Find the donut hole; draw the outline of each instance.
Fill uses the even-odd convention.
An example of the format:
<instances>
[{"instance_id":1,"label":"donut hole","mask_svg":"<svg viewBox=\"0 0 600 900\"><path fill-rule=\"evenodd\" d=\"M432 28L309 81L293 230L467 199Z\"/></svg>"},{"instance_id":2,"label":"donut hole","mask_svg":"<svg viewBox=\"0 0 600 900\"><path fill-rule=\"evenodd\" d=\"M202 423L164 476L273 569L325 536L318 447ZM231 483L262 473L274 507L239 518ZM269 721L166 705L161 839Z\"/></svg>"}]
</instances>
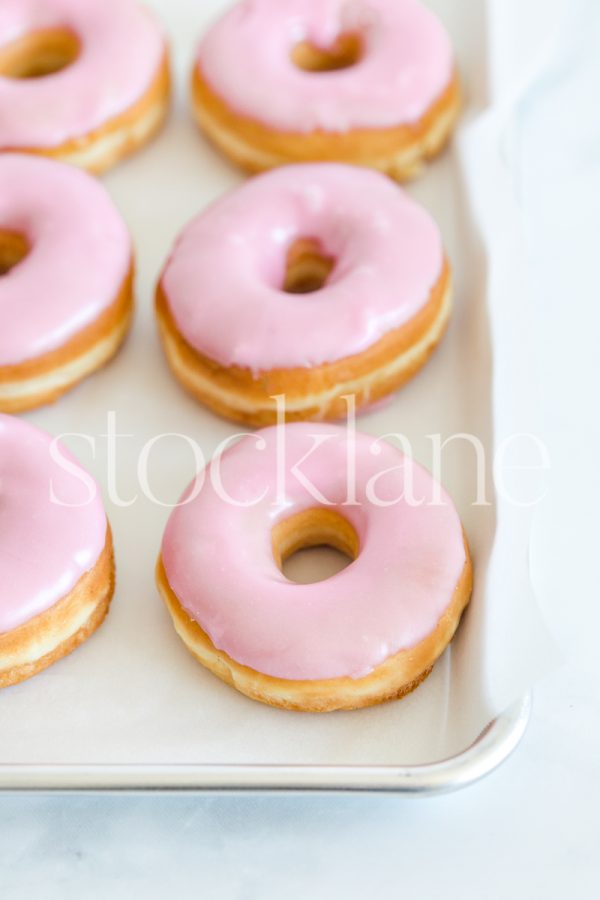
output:
<instances>
[{"instance_id":1,"label":"donut hole","mask_svg":"<svg viewBox=\"0 0 600 900\"><path fill-rule=\"evenodd\" d=\"M21 234L0 229L0 277L7 274L25 258L29 251L29 245L26 239Z\"/></svg>"},{"instance_id":2,"label":"donut hole","mask_svg":"<svg viewBox=\"0 0 600 900\"><path fill-rule=\"evenodd\" d=\"M295 45L291 55L293 63L301 70L311 73L321 73L332 72L350 68L359 63L363 56L364 50L364 44L360 35L355 33L342 33L329 48L318 47L309 41L304 41Z\"/></svg>"},{"instance_id":3,"label":"donut hole","mask_svg":"<svg viewBox=\"0 0 600 900\"><path fill-rule=\"evenodd\" d=\"M78 39L70 30L60 28L31 33L0 48L0 75L15 79L34 79L56 74L71 65L79 57L80 47Z\"/></svg>"},{"instance_id":4,"label":"donut hole","mask_svg":"<svg viewBox=\"0 0 600 900\"><path fill-rule=\"evenodd\" d=\"M274 559L279 569L288 580L300 584L309 584L326 580L345 568L358 557L360 547L357 534L350 522L337 512L326 508L312 508L298 513L276 524L272 530L272 543Z\"/></svg>"},{"instance_id":5,"label":"donut hole","mask_svg":"<svg viewBox=\"0 0 600 900\"><path fill-rule=\"evenodd\" d=\"M304 294L316 292L325 286L335 265L335 259L325 254L322 249L319 241L311 238L300 238L293 243L288 250L283 290L288 293L297 294Z\"/></svg>"}]
</instances>

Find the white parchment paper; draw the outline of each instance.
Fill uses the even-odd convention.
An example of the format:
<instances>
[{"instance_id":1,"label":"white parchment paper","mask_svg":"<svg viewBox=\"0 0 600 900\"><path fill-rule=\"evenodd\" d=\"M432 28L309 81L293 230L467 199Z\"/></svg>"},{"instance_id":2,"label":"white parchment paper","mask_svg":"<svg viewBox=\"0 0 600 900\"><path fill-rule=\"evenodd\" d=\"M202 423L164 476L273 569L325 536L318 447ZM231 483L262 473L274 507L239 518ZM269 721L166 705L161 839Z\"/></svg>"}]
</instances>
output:
<instances>
[{"instance_id":1,"label":"white parchment paper","mask_svg":"<svg viewBox=\"0 0 600 900\"><path fill-rule=\"evenodd\" d=\"M113 364L52 407L30 414L27 418L56 435L68 433L64 440L105 486L109 469L108 414L116 421L119 504L107 503L116 543L118 589L107 623L84 647L37 678L0 693L0 765L226 763L405 764L435 760L462 750L498 712L520 697L555 659L530 589L528 556L531 510L503 500L494 489L492 462L498 446L509 434L536 430L527 376L526 291L523 286L518 223L509 175L498 151L507 106L479 116L488 104L490 37L485 4L443 0L430 3L452 32L465 85L466 107L461 133L452 149L407 190L430 209L439 222L455 272L456 306L448 336L425 370L386 406L360 417L359 428L376 435L397 431L407 436L419 461L431 467L432 434L473 433L486 447L488 505L476 505L475 451L468 441L453 441L444 457L443 481L458 506L473 550L476 588L458 635L427 681L407 699L370 710L321 716L275 711L246 699L208 674L191 658L175 634L154 586L154 563L169 510L194 472L194 457L178 433L198 440L207 459L221 440L240 429L212 415L187 397L168 371L157 341L152 310L153 286L176 233L189 218L243 178L197 133L188 111L187 85L193 47L199 34L226 4L219 0L153 0L172 40L178 95L168 128L152 146L103 179L135 236L138 266L136 322L126 347ZM171 434L157 442L148 459L148 482L162 506L141 495L137 459L145 443L159 434ZM527 499L533 475L516 475L511 487ZM531 445L524 445L508 463L531 462ZM94 448L80 433L94 436Z\"/></svg>"}]
</instances>

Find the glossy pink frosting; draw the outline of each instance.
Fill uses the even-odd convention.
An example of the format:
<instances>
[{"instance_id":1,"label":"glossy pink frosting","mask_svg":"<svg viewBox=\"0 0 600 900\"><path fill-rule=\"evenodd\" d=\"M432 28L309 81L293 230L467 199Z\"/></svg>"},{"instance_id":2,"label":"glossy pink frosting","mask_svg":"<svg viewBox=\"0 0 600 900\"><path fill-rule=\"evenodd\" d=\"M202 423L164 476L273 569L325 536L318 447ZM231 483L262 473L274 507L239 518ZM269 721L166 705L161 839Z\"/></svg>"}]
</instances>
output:
<instances>
[{"instance_id":1,"label":"glossy pink frosting","mask_svg":"<svg viewBox=\"0 0 600 900\"><path fill-rule=\"evenodd\" d=\"M45 158L14 154L2 154L0 158L0 230L16 232L25 237L30 247L28 255L7 273L0 276L0 365L16 364L58 348L93 321L113 303L131 265L131 244L126 227L105 189L99 182L80 170Z\"/></svg>"},{"instance_id":2,"label":"glossy pink frosting","mask_svg":"<svg viewBox=\"0 0 600 900\"><path fill-rule=\"evenodd\" d=\"M99 488L68 451L60 445L60 454L65 462L60 464L51 457L52 436L17 418L0 414L0 633L5 633L47 610L71 591L82 575L95 565L105 545L107 524ZM51 501L51 489L63 505ZM92 487L96 495L89 499Z\"/></svg>"},{"instance_id":3,"label":"glossy pink frosting","mask_svg":"<svg viewBox=\"0 0 600 900\"><path fill-rule=\"evenodd\" d=\"M403 325L425 305L442 271L444 254L439 230L429 214L390 180L377 172L336 164L309 164L283 167L254 178L216 202L191 222L179 237L162 275L162 286L178 329L194 349L226 366L235 365L256 371L319 365L363 351L392 329ZM336 263L325 287L311 294L292 294L282 291L288 248L299 238L314 238Z\"/></svg>"},{"instance_id":4,"label":"glossy pink frosting","mask_svg":"<svg viewBox=\"0 0 600 900\"><path fill-rule=\"evenodd\" d=\"M278 430L275 426L244 437L220 457L220 480L215 478L215 461L188 489L178 507L172 512L162 542L162 557L169 583L181 604L209 635L213 643L235 660L267 675L297 680L364 676L398 651L412 647L431 633L450 601L466 561L461 522L449 497L442 490L436 503L436 486L430 474L387 442L361 433L356 436L356 505L348 504L348 432L341 426L299 423L284 428L285 456L278 456ZM295 513L316 506L327 506L350 520L360 540L360 556L344 570L321 583L301 585L288 581L274 562L271 543L271 526ZM284 461L285 484L278 483L278 459ZM379 474L374 487L378 502L367 492L370 481ZM228 503L219 485L241 505ZM296 463L309 488L293 473ZM315 499L313 488L320 492L322 503Z\"/></svg>"},{"instance_id":5,"label":"glossy pink frosting","mask_svg":"<svg viewBox=\"0 0 600 900\"><path fill-rule=\"evenodd\" d=\"M165 41L161 30L151 13L132 0L3 0L0 4L0 45L7 44L35 31L63 28L72 31L80 41L81 52L73 63L59 72L41 78L17 79L0 76L0 148L52 147L87 134L135 104L146 92L155 76L165 51Z\"/></svg>"},{"instance_id":6,"label":"glossy pink frosting","mask_svg":"<svg viewBox=\"0 0 600 900\"><path fill-rule=\"evenodd\" d=\"M319 129L334 132L363 128L393 127L418 120L449 84L453 69L453 54L447 33L436 16L415 0L249 0L243 0L226 13L205 36L199 48L197 64L213 90L235 111L278 130L290 132L308 132ZM297 67L290 56L296 44L307 41L320 48L330 48L343 32L359 33L362 37L364 49L361 61L349 68L321 73L307 72Z\"/></svg>"}]
</instances>

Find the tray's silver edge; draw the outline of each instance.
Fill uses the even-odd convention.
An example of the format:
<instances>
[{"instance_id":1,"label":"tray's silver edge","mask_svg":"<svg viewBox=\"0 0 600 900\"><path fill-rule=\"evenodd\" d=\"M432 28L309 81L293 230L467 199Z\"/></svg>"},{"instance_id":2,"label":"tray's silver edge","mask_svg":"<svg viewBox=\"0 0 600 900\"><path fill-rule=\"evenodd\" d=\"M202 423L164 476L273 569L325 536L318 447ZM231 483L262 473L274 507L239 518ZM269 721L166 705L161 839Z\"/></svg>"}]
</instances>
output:
<instances>
[{"instance_id":1,"label":"tray's silver edge","mask_svg":"<svg viewBox=\"0 0 600 900\"><path fill-rule=\"evenodd\" d=\"M106 765L69 766L65 765L47 766L0 765L0 790L16 791L207 791L379 791L413 795L429 795L453 791L473 783L491 772L509 756L523 737L530 717L531 695L527 694L516 704L490 723L468 749L448 759L428 764L404 766L319 766L249 765L156 765L134 766Z\"/></svg>"}]
</instances>

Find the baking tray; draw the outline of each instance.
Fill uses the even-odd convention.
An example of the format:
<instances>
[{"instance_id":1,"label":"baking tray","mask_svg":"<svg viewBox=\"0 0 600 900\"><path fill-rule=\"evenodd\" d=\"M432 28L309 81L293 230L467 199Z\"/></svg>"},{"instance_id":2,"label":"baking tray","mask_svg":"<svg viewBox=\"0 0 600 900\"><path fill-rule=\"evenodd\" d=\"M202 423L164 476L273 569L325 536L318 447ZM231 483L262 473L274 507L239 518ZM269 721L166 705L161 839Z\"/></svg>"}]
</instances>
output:
<instances>
[{"instance_id":1,"label":"baking tray","mask_svg":"<svg viewBox=\"0 0 600 900\"><path fill-rule=\"evenodd\" d=\"M492 721L467 749L449 758L430 764L402 766L281 766L277 765L221 766L212 765L196 766L60 766L16 766L0 768L0 790L116 791L279 791L392 792L418 796L448 793L474 783L497 768L516 748L526 730L531 710L531 697L528 693L520 702Z\"/></svg>"},{"instance_id":2,"label":"baking tray","mask_svg":"<svg viewBox=\"0 0 600 900\"><path fill-rule=\"evenodd\" d=\"M202 140L191 121L187 100L189 69L195 39L227 2L223 0L152 0L171 37L178 93L169 126L152 146L105 177L105 183L130 226L137 250L137 316L128 344L112 364L54 405L25 417L63 439L106 488L112 447L119 448L116 475L118 501L106 499L116 545L117 591L107 622L81 649L33 680L0 692L0 789L386 790L416 794L451 790L475 781L496 767L516 747L526 728L530 706L529 696L491 721L480 713L485 707L485 686L477 680L484 645L476 637L485 606L485 571L495 536L495 508L470 504L472 461L467 448L452 454L442 480L456 502L469 536L475 561L476 591L456 639L422 687L401 702L361 711L318 716L275 711L242 697L199 667L177 638L154 586L153 569L168 512L197 467L181 434L195 438L208 460L221 440L240 430L196 405L170 376L159 347L152 311L153 286L176 233L191 216L243 177ZM415 457L430 468L428 435L473 432L491 449L494 427L491 405L493 353L486 303L487 261L480 237L470 218L461 161L454 147L408 190L438 218L455 272L456 308L447 338L425 369L389 403L359 418L359 428L378 435L397 430L410 437ZM486 3L430 0L453 34L466 91L465 122L486 107L488 69ZM163 434L148 456L148 477L159 504L138 496L140 449Z\"/></svg>"}]
</instances>

